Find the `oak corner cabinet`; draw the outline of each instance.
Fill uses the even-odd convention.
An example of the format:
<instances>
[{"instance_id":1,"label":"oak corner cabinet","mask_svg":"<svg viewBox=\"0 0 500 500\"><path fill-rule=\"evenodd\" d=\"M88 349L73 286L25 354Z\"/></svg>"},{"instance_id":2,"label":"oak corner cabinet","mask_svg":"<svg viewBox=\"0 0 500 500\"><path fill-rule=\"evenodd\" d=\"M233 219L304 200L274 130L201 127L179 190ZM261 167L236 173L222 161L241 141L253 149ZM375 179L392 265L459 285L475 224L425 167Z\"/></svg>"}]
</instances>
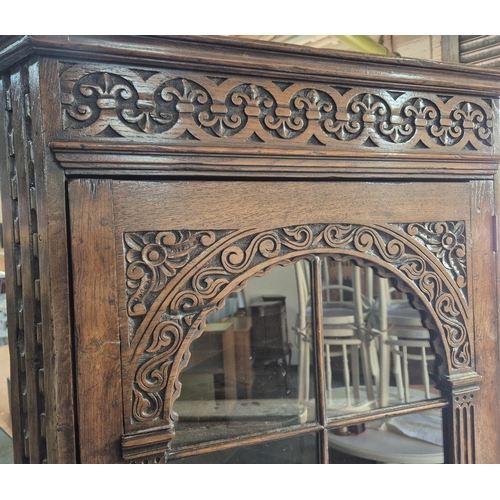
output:
<instances>
[{"instance_id":1,"label":"oak corner cabinet","mask_svg":"<svg viewBox=\"0 0 500 500\"><path fill-rule=\"evenodd\" d=\"M316 462L328 462L328 432L360 421L360 415L342 414L329 418L325 408L325 365L321 353L321 308L314 302L312 370L316 405L289 425L268 426L278 402L264 401L266 419L247 423L221 437L209 433L216 415L202 423L208 438L174 447L179 432L176 405L197 366L205 384L189 390L217 394L221 379L239 407L242 423L246 410L238 391L249 392L254 379L228 389L229 373L245 373L237 355L248 359L250 325L211 327L197 365L190 367L190 355L211 316L257 276L264 276L278 266L291 267L302 258L310 264L313 295L321 303L319 260L324 257L371 269L409 297L428 331L435 359L435 384L440 392L433 400L366 410L365 421L435 408L442 412L444 461L448 463L500 463L497 223L498 191L500 73L475 67L302 48L221 37L157 36L32 36L0 36L0 132L1 182L11 367L13 428L15 463L170 463L300 437L314 445ZM239 351L223 360L208 355L213 343L226 343ZM283 414L296 411L288 401Z\"/></svg>"}]
</instances>

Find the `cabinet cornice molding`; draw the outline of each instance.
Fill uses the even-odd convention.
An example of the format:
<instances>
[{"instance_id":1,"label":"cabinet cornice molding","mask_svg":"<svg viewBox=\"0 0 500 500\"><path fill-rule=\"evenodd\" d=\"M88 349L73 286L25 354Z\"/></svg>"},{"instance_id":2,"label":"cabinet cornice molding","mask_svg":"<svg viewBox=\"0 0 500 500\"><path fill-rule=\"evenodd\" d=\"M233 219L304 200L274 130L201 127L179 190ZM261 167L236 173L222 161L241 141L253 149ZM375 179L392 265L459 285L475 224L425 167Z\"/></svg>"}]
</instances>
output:
<instances>
[{"instance_id":1,"label":"cabinet cornice molding","mask_svg":"<svg viewBox=\"0 0 500 500\"><path fill-rule=\"evenodd\" d=\"M35 55L76 60L85 60L172 67L188 69L206 69L208 65L219 71L228 71L239 73L251 71L254 75L269 76L312 78L321 80L334 78L336 83L357 81L361 83L366 81L388 87L466 93L474 90L477 95L500 96L498 71L456 64L434 62L415 59L367 55L354 52L329 50L216 36L186 36L72 35L18 35L4 38L0 43L0 72L4 71L28 56Z\"/></svg>"}]
</instances>

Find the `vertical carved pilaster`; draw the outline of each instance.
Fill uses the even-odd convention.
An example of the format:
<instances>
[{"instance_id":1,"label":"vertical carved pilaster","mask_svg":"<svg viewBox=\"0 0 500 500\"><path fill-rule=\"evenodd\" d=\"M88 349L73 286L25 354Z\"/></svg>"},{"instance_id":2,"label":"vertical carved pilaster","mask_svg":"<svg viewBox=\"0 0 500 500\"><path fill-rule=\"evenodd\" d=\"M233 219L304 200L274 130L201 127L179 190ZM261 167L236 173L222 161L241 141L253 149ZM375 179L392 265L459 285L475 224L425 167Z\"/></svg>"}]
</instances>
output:
<instances>
[{"instance_id":1,"label":"vertical carved pilaster","mask_svg":"<svg viewBox=\"0 0 500 500\"><path fill-rule=\"evenodd\" d=\"M29 463L30 459L28 422L28 405L26 375L26 349L24 329L23 288L20 236L20 213L18 161L19 153L15 145L16 118L14 110L12 84L10 75L5 75L3 79L3 105L5 110L3 124L4 139L5 148L3 148L4 160L2 179L4 185L8 187L9 196L3 203L9 202L9 211L4 211L6 276L8 295L7 300L8 314L9 343L12 354L11 359L11 383L13 395L12 400L13 414L17 414L18 418L13 423L13 431L15 435L14 448L15 462L20 463Z\"/></svg>"},{"instance_id":2,"label":"vertical carved pilaster","mask_svg":"<svg viewBox=\"0 0 500 500\"><path fill-rule=\"evenodd\" d=\"M15 445L15 461L19 463L44 463L47 456L45 420L44 376L40 301L41 297L41 284L38 257L38 223L35 174L36 167L33 146L32 108L29 81L29 67L24 67L3 78L5 116L3 126L5 131L6 163L2 178L4 182L8 181L11 212L5 220L8 236L6 240L6 267L13 276L9 286L8 305L9 343L16 359L13 365L12 389L15 394L13 406L20 419L13 426Z\"/></svg>"},{"instance_id":3,"label":"vertical carved pilaster","mask_svg":"<svg viewBox=\"0 0 500 500\"><path fill-rule=\"evenodd\" d=\"M458 388L452 389L448 391L449 406L443 410L444 444L445 454L445 462L459 464L476 464L475 433L476 424L475 419L476 407L480 393L478 383L481 378L477 376L476 384Z\"/></svg>"},{"instance_id":4,"label":"vertical carved pilaster","mask_svg":"<svg viewBox=\"0 0 500 500\"><path fill-rule=\"evenodd\" d=\"M29 74L29 67L24 67L22 77L24 84L22 96L23 125L22 134L24 148L23 175L25 181L21 187L24 191L23 196L23 203L27 205L24 229L21 234L23 250L29 259L29 268L23 277L25 284L25 302L30 305L26 309L28 313L25 317L25 330L28 336L27 341L27 346L33 368L31 375L32 406L37 413L31 418L36 419L35 429L37 434L31 438L36 440L34 463L47 463L44 375L41 307L41 282L38 245L38 217L35 156L33 143L34 139L32 107Z\"/></svg>"}]
</instances>

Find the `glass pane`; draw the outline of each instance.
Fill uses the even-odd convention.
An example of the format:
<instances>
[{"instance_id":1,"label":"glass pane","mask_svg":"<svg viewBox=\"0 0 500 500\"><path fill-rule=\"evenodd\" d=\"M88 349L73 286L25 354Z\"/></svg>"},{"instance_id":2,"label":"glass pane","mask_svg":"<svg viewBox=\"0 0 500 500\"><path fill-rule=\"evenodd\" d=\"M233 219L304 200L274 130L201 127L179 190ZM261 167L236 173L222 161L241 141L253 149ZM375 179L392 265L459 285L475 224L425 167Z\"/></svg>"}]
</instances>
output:
<instances>
[{"instance_id":1,"label":"glass pane","mask_svg":"<svg viewBox=\"0 0 500 500\"><path fill-rule=\"evenodd\" d=\"M192 344L190 362L179 377L182 387L180 398L174 403L174 410L178 415L175 437L172 442L173 449L217 439L224 439L302 424L315 420L316 410L310 339L306 334L306 326L297 324L300 307L306 307L309 272L309 263L305 261L293 266L276 266L266 276L251 278L243 291L228 297L225 307L209 317L205 332ZM297 287L297 270L299 266L304 280L304 289ZM302 293L299 300L298 289Z\"/></svg>"},{"instance_id":2,"label":"glass pane","mask_svg":"<svg viewBox=\"0 0 500 500\"><path fill-rule=\"evenodd\" d=\"M439 391L435 389L433 381L434 355L431 349L429 331L422 326L419 312L413 309L405 296L392 288L388 280L374 276L372 268L364 269L349 262L345 263L336 262L331 258L324 258L322 262L323 328L325 348L327 415L332 416L360 412L401 403L427 400L440 397Z\"/></svg>"},{"instance_id":3,"label":"glass pane","mask_svg":"<svg viewBox=\"0 0 500 500\"><path fill-rule=\"evenodd\" d=\"M318 439L316 434L308 434L264 443L256 445L210 453L177 460L173 459L168 461L169 463L182 464L317 464L319 455L318 448Z\"/></svg>"},{"instance_id":4,"label":"glass pane","mask_svg":"<svg viewBox=\"0 0 500 500\"><path fill-rule=\"evenodd\" d=\"M444 463L443 444L443 434L441 410L430 410L422 412L415 413L366 423L358 426L342 427L329 432L329 441L330 463L402 463L419 464Z\"/></svg>"}]
</instances>

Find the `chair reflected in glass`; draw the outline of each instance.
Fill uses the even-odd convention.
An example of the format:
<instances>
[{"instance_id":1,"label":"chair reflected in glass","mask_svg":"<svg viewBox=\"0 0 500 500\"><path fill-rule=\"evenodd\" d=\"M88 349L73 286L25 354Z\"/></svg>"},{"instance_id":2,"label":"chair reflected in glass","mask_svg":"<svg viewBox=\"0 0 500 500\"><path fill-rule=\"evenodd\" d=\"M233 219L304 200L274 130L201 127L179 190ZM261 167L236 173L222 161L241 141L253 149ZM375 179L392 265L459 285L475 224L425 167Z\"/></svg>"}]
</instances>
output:
<instances>
[{"instance_id":1,"label":"chair reflected in glass","mask_svg":"<svg viewBox=\"0 0 500 500\"><path fill-rule=\"evenodd\" d=\"M375 276L372 269L335 261L330 257L321 260L322 325L324 346L325 402L330 452L342 461L355 462L362 460L386 463L441 463L443 459L441 416L435 410L376 420L369 413L404 404L439 398L439 393L432 389L428 372L433 359L428 332L421 324L419 313L391 289L387 280ZM203 335L193 343L191 360L181 375L182 393L174 408L179 417L172 446L174 451L209 441L229 439L265 431L293 429L305 424L314 425L318 408L315 358L312 348L316 334L312 315L314 310L310 261L302 260L292 266L276 266L266 276L252 278L247 286L248 303L214 313ZM290 363L286 312L296 316L294 354ZM361 424L334 428L335 419L353 419ZM410 319L404 325L401 317Z\"/></svg>"},{"instance_id":2,"label":"chair reflected in glass","mask_svg":"<svg viewBox=\"0 0 500 500\"><path fill-rule=\"evenodd\" d=\"M419 312L413 309L405 297L394 298L396 291L390 287L388 279L373 276L371 269L361 269L353 263L351 270L354 304L367 305L355 318L357 326L355 334L359 342L358 350L351 354L352 373L355 378L359 377L357 359L358 355L367 361L361 363L361 376L367 382L365 390L369 396L369 382L373 379L375 397L368 409L355 399L358 404L347 407L352 413L377 408L385 408L405 403L439 398L439 392L430 386L429 369L435 359L431 349L429 331L422 326ZM444 459L441 410L429 410L400 416L367 422L359 426L346 427L330 432L329 441L331 449L352 456L383 463L442 463ZM328 312L323 321L325 335L324 342L328 343ZM342 409L341 405L329 409L328 416L334 415ZM343 381L347 390L349 380L344 369ZM331 306L327 300L323 308L326 313ZM327 378L331 374L327 357ZM327 379L327 388L336 380ZM335 400L328 398L328 405L335 404ZM361 270L365 277L364 281L360 278ZM324 273L326 279L330 274Z\"/></svg>"},{"instance_id":3,"label":"chair reflected in glass","mask_svg":"<svg viewBox=\"0 0 500 500\"><path fill-rule=\"evenodd\" d=\"M392 367L397 389L397 398L399 402L407 402L425 399L431 399L431 392L429 370L436 358L431 349L429 331L423 327L419 312L411 307L407 299L394 297L398 292L391 287L387 279L377 278L379 289L379 297L376 313L379 319L381 337L382 343L386 346L384 356L392 355ZM422 387L417 388L411 388L409 367L412 361L419 362L413 363L414 371L419 367ZM380 398L382 405L386 405L390 395L385 389L389 384L382 385ZM389 363L385 361L384 366L386 379L388 377Z\"/></svg>"},{"instance_id":4,"label":"chair reflected in glass","mask_svg":"<svg viewBox=\"0 0 500 500\"><path fill-rule=\"evenodd\" d=\"M375 398L369 337L366 326L372 308L371 299L361 293L361 277L360 268L356 266L349 268L352 274L348 282L344 276L344 270L341 262L336 268L338 272L335 283L330 285L328 260L324 259L322 265L323 284L321 290L323 298L323 319L322 323L325 358L327 412L341 412L360 411L375 407ZM300 346L299 373L299 395L306 402L309 394L308 369L310 362L310 348L312 337L312 296L310 288L309 268L302 262L295 265L299 302L299 309L296 329ZM334 379L331 362L335 358L341 358L342 373L343 379L341 385Z\"/></svg>"}]
</instances>

